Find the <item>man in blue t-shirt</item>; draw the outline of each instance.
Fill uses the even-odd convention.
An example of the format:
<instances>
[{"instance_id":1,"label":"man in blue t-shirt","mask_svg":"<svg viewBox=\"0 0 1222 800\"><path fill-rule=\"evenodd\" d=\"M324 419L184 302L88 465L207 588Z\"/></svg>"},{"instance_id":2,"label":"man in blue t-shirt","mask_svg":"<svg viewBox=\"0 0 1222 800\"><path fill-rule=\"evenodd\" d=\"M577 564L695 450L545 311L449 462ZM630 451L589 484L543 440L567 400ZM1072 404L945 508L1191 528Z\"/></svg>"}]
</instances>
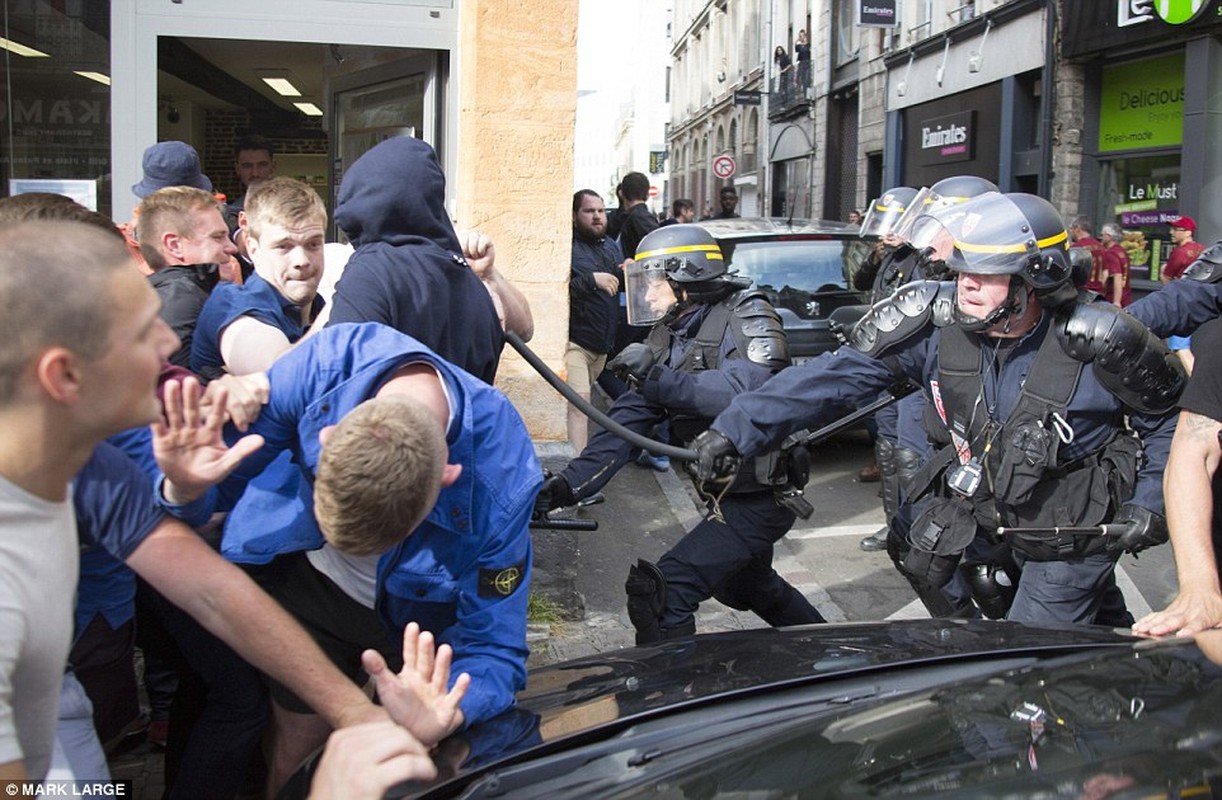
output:
<instances>
[{"instance_id":1,"label":"man in blue t-shirt","mask_svg":"<svg viewBox=\"0 0 1222 800\"><path fill-rule=\"evenodd\" d=\"M246 197L246 248L255 272L244 284L221 284L212 292L199 315L191 348L190 368L209 381L227 372L238 375L265 371L274 360L303 336L324 305L317 292L322 273L326 210L320 197L310 186L291 178L276 177L253 186Z\"/></svg>"}]
</instances>

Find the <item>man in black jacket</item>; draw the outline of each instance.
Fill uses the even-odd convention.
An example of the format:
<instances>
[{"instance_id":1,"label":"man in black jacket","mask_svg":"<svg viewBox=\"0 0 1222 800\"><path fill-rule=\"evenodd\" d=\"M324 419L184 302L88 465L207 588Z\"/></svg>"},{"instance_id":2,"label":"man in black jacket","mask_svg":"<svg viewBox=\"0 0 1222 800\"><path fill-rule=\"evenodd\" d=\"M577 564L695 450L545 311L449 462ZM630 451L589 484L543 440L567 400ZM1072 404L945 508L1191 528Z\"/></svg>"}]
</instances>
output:
<instances>
[{"instance_id":1,"label":"man in black jacket","mask_svg":"<svg viewBox=\"0 0 1222 800\"><path fill-rule=\"evenodd\" d=\"M589 399L592 385L602 371L615 340L619 310L623 256L619 244L606 236L607 217L602 198L593 190L579 190L573 196L573 239L569 295L570 299L569 338L565 353L565 365L568 383L585 399ZM568 410L567 431L569 440L577 453L584 448L587 438L587 419L575 407Z\"/></svg>"},{"instance_id":2,"label":"man in black jacket","mask_svg":"<svg viewBox=\"0 0 1222 800\"><path fill-rule=\"evenodd\" d=\"M189 367L191 348L198 315L219 277L218 265L228 262L237 249L230 239L218 202L208 191L188 186L171 186L156 191L146 197L139 206L136 231L142 256L153 271L148 279L162 302L160 315L179 338L182 346L170 356L170 362L178 366Z\"/></svg>"}]
</instances>

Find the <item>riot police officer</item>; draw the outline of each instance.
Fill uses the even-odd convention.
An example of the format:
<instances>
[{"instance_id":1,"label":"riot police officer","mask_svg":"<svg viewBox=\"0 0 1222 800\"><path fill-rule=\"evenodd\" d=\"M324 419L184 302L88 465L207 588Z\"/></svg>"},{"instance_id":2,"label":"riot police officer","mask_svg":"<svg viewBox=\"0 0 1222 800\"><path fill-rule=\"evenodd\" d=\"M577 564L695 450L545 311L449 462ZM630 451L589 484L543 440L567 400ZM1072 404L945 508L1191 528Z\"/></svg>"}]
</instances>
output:
<instances>
[{"instance_id":1,"label":"riot police officer","mask_svg":"<svg viewBox=\"0 0 1222 800\"><path fill-rule=\"evenodd\" d=\"M1104 613L1110 623L1126 612L1105 606L1120 600L1113 573L1117 556L1167 541L1160 479L1175 421L1170 414L1184 380L1183 370L1164 345L1136 320L1107 303L1083 301L1072 283L1066 232L1054 208L1041 198L1023 194L989 194L932 213L924 241L956 276L955 283L920 282L905 287L872 310L854 329L848 346L780 374L761 389L737 397L697 441L696 474L708 478L732 473L737 458L764 450L793 431L823 422L831 403L864 402L899 376L919 383L937 414L925 427L932 440L946 443L913 481L912 495L929 497L895 557L909 573L936 586L949 580L967 546L1005 545L1022 568L1012 598L997 570L974 570L973 593L981 603L1017 620L1091 622Z\"/></svg>"},{"instance_id":2,"label":"riot police officer","mask_svg":"<svg viewBox=\"0 0 1222 800\"><path fill-rule=\"evenodd\" d=\"M987 193L999 191L995 184L978 176L962 175L945 178L919 191L906 187L898 187L884 194L870 210L877 215L863 221L862 236L876 231L884 245L871 296L872 304L884 300L904 283L925 278L940 279L941 274L930 274L930 270L941 270L940 262L931 259L910 241L923 216ZM859 546L865 551L885 550L889 532L900 506L902 487L912 479L928 454L926 447L905 446L908 439L919 440L924 437L902 435L901 427L919 431L925 407L921 395L915 393L876 413L875 460L879 469L886 523L879 531L862 539Z\"/></svg>"},{"instance_id":3,"label":"riot police officer","mask_svg":"<svg viewBox=\"0 0 1222 800\"><path fill-rule=\"evenodd\" d=\"M758 387L790 361L780 317L762 294L748 289L749 282L728 273L719 245L702 227L688 224L663 227L645 236L625 276L629 324L652 325L646 342L629 345L608 367L622 372L636 388L617 399L608 411L611 418L637 433L646 434L658 423L668 418L672 437L690 443L738 393ZM773 626L825 621L809 601L772 568L773 546L791 527L796 517L791 507L807 478L796 454L767 449L748 461L735 480L706 495L710 513L655 565L642 559L631 568L626 586L629 613L639 644L695 633L694 612L710 596L736 609L752 611ZM567 506L600 490L635 453L630 443L601 430L562 472L547 479L536 503L537 512Z\"/></svg>"},{"instance_id":4,"label":"riot police officer","mask_svg":"<svg viewBox=\"0 0 1222 800\"><path fill-rule=\"evenodd\" d=\"M904 243L895 233L897 227L918 191L912 187L900 186L889 189L871 202L858 233L864 239L875 242L875 246L853 278L854 286L857 290L871 292L871 303L885 297L882 284L882 267L892 262L896 256L896 252ZM905 256L911 248L905 248Z\"/></svg>"}]
</instances>

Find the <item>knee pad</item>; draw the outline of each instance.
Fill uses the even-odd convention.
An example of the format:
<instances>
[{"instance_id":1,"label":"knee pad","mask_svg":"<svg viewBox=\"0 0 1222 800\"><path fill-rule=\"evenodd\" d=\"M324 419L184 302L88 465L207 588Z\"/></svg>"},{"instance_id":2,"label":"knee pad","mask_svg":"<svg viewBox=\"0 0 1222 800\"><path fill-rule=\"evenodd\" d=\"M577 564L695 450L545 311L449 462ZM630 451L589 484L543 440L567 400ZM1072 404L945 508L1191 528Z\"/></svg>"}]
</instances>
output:
<instances>
[{"instance_id":1,"label":"knee pad","mask_svg":"<svg viewBox=\"0 0 1222 800\"><path fill-rule=\"evenodd\" d=\"M923 465L924 459L920 453L907 448L896 446L894 457L896 474L903 489Z\"/></svg>"},{"instance_id":2,"label":"knee pad","mask_svg":"<svg viewBox=\"0 0 1222 800\"><path fill-rule=\"evenodd\" d=\"M1012 574L1007 565L988 563L968 563L960 566L960 570L971 591L972 598L986 616L991 619L1003 619L1013 603L1017 587L1018 575Z\"/></svg>"}]
</instances>

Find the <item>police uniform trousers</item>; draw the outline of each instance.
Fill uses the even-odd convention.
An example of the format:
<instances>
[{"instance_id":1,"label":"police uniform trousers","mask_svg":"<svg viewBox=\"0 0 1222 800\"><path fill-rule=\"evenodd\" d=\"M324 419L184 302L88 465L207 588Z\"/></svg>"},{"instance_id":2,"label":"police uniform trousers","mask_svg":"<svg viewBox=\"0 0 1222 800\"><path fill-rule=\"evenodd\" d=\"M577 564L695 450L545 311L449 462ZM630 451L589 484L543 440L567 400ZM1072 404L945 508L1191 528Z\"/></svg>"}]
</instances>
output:
<instances>
[{"instance_id":1,"label":"police uniform trousers","mask_svg":"<svg viewBox=\"0 0 1222 800\"><path fill-rule=\"evenodd\" d=\"M1055 561L1036 561L1026 558L1017 550L1013 550L1013 556L1023 573L1006 619L1024 622L1066 622L1128 627L1134 622L1115 579L1116 555L1106 553Z\"/></svg>"},{"instance_id":2,"label":"police uniform trousers","mask_svg":"<svg viewBox=\"0 0 1222 800\"><path fill-rule=\"evenodd\" d=\"M701 602L711 597L735 609L752 611L770 625L781 626L826 621L801 593L781 578L772 565L774 544L788 532L795 520L792 512L778 505L770 492L725 496L719 503L725 522L706 517L656 563L667 581L666 599L659 623L665 630L680 630L694 626L694 614Z\"/></svg>"}]
</instances>

